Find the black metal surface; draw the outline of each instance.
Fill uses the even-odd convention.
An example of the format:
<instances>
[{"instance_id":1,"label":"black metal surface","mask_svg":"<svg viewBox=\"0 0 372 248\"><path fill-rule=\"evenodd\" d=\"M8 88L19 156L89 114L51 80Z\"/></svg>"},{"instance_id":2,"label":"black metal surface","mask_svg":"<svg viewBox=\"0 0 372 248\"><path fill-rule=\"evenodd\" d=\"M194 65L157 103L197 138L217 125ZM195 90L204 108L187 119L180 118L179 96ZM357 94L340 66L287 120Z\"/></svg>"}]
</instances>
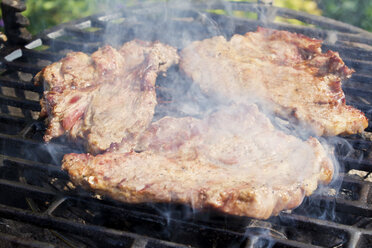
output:
<instances>
[{"instance_id":1,"label":"black metal surface","mask_svg":"<svg viewBox=\"0 0 372 248\"><path fill-rule=\"evenodd\" d=\"M203 6L199 6L200 11L167 7L166 15L164 6L151 5L155 14L150 15L149 8L131 9L115 14L93 16L58 26L41 34L36 40L25 47L2 50L0 85L0 240L21 247L179 247L187 246L202 247L372 247L372 183L370 174L372 170L372 144L369 129L363 135L356 135L329 141L336 143L341 170L335 181L304 201L300 207L263 221L248 218L225 215L211 211L196 211L184 206L172 204L146 204L134 205L120 203L92 195L75 187L69 182L68 175L60 170L60 162L64 153L79 151L79 147L69 144L62 138L47 145L42 141L44 126L37 116L39 109L38 99L43 87L33 85L32 78L43 66L59 59L70 50L91 52L106 43L116 45L135 38L152 40L157 39L181 48L190 40L200 39L219 34L228 36L255 30L257 25L298 32L313 37L326 40L323 48L338 51L347 64L355 69L356 73L344 85L348 103L360 108L371 118L372 84L372 49L367 49L372 43L372 35L349 25L278 8L269 9L276 13L317 25L317 27L299 26L237 18L227 15L219 15L202 11ZM19 223L50 234L42 236L30 236L14 231L8 223ZM226 8L254 11L270 7L243 3L233 3ZM334 42L331 38L335 35L339 38ZM50 237L60 241L52 243Z\"/></svg>"},{"instance_id":2,"label":"black metal surface","mask_svg":"<svg viewBox=\"0 0 372 248\"><path fill-rule=\"evenodd\" d=\"M2 15L4 23L5 33L8 39L7 43L14 44L24 44L28 42L32 39L32 36L25 27L29 25L29 20L20 13L26 10L26 6L24 0L3 0L1 3L1 7Z\"/></svg>"}]
</instances>

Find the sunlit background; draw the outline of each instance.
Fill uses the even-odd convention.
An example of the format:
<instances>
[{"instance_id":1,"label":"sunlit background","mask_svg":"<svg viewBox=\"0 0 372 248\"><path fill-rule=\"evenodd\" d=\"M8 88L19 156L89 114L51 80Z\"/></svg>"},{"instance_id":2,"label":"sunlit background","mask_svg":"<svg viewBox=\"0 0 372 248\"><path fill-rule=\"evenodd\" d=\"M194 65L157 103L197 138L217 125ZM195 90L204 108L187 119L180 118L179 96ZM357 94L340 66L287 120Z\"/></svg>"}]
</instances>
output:
<instances>
[{"instance_id":1,"label":"sunlit background","mask_svg":"<svg viewBox=\"0 0 372 248\"><path fill-rule=\"evenodd\" d=\"M31 24L28 28L32 34L36 34L43 30L64 22L98 13L110 7L117 8L147 1L141 0L61 0L26 0L27 9L23 14L29 18ZM372 31L372 0L281 0L274 0L274 5L280 7L284 7L317 15L321 15L352 24L367 30ZM251 13L237 12L233 15L249 18L254 18ZM300 21L280 19L275 20L301 24ZM258 2L255 0L244 0L247 2ZM150 2L158 2L162 0L153 0ZM193 0L201 2L202 0Z\"/></svg>"}]
</instances>

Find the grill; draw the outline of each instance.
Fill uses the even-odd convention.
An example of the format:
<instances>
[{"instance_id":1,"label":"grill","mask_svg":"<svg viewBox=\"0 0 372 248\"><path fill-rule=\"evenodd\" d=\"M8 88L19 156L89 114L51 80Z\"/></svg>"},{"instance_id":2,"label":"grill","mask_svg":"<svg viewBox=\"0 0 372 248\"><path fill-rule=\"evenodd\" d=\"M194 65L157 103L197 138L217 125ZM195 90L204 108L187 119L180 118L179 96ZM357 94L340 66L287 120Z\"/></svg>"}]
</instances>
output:
<instances>
[{"instance_id":1,"label":"grill","mask_svg":"<svg viewBox=\"0 0 372 248\"><path fill-rule=\"evenodd\" d=\"M227 215L211 211L196 211L182 205L172 204L124 204L89 193L72 185L66 173L60 170L60 162L64 153L81 151L78 147L61 138L47 145L42 140L45 127L42 121L37 119L40 108L38 100L43 89L32 84L32 77L46 65L63 57L70 50L92 52L104 44L117 45L135 38L147 40L159 40L180 48L189 40L201 39L220 34L228 37L235 33L243 33L256 30L257 26L286 30L325 40L324 49L338 51L348 66L356 70L352 78L342 84L348 103L364 111L368 118L372 119L370 104L372 100L372 34L347 24L290 10L266 5L236 2L222 4L185 6L166 6L162 4L150 4L129 8L116 13L95 15L57 26L42 33L25 46L7 46L1 50L0 85L1 90L0 103L0 247L191 247L372 247L372 157L371 126L362 134L328 140L336 144L337 158L341 165L340 173L333 183L305 200L301 206L294 210L284 212L265 221ZM235 11L250 11L258 14L258 20L238 18L230 14ZM308 24L301 26L273 22L275 16L299 20ZM171 71L167 78L159 78L158 95L166 100L167 94L161 85L173 78ZM161 115L162 109L169 107L165 101L157 107L157 116ZM218 14L211 10L224 10L226 14Z\"/></svg>"}]
</instances>

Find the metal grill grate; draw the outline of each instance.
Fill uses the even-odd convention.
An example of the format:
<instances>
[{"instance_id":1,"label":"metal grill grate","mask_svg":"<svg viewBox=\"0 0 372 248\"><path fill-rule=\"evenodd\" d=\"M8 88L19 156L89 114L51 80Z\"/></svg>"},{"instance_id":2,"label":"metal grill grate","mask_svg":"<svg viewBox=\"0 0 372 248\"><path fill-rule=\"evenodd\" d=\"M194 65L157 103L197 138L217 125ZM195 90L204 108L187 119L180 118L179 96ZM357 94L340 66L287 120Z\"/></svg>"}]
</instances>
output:
<instances>
[{"instance_id":1,"label":"metal grill grate","mask_svg":"<svg viewBox=\"0 0 372 248\"><path fill-rule=\"evenodd\" d=\"M255 30L258 25L301 33L313 37L325 40L323 48L338 51L346 64L357 71L352 78L343 84L348 103L364 111L368 118L372 119L371 103L372 99L372 34L346 24L289 10L255 4L237 3L225 5L196 6L192 9L186 9L170 7L166 9L161 5L152 5L145 8L134 8L114 14L92 16L46 30L32 42L24 47L9 47L0 51L3 58L0 71L0 152L0 239L2 243L30 247L181 247L186 246L207 247L369 247L372 243L372 159L371 124L364 134L349 136L343 144L338 145L338 158L342 166L342 171L333 185L309 198L297 210L284 212L266 221L223 215L212 211L202 212L194 211L185 206L172 204L124 204L92 195L75 187L69 182L68 175L59 169L62 155L80 149L60 139L46 146L41 140L45 127L36 117L40 108L38 100L43 89L32 84L32 77L46 65L61 58L70 50L92 52L105 43L116 45L133 39L160 40L180 48L189 40L201 39L218 34L230 36L234 33L243 33ZM261 20L240 19L229 15L217 15L205 9L219 9L253 11L270 16L280 15L289 18L295 18L316 26L298 26ZM32 229L37 230L45 235L30 235ZM18 230L13 230L11 226L19 226ZM339 191L333 188L341 184Z\"/></svg>"}]
</instances>

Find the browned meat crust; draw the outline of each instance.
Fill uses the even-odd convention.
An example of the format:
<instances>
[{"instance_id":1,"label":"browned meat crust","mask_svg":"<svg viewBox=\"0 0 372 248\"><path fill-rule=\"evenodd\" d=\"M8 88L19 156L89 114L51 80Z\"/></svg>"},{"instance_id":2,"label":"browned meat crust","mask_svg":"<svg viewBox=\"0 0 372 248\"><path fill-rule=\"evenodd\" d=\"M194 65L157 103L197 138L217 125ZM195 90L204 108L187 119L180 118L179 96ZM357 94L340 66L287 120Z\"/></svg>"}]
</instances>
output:
<instances>
[{"instance_id":1,"label":"browned meat crust","mask_svg":"<svg viewBox=\"0 0 372 248\"><path fill-rule=\"evenodd\" d=\"M156 104L155 81L159 72L164 71L171 65L178 62L178 55L176 49L158 42L147 42L136 40L124 44L119 51L109 46L101 48L90 56L80 52L69 53L65 58L45 68L35 76L36 83L45 83L47 88L41 101L42 110L40 116L47 116L48 128L44 137L46 142L55 137L66 134L73 139L80 139L84 140L89 151L95 153L105 150L114 142L119 142L127 136L135 136L145 130L148 125L152 120Z\"/></svg>"},{"instance_id":2,"label":"browned meat crust","mask_svg":"<svg viewBox=\"0 0 372 248\"><path fill-rule=\"evenodd\" d=\"M296 120L303 126L310 127L311 131L317 135L327 135L350 134L361 132L367 127L368 121L362 112L345 104L345 96L341 88L341 80L350 77L353 71L344 64L337 52L329 51L325 53L321 52L321 41L309 38L303 35L282 31L258 28L257 32L250 32L243 35L234 35L229 42L222 36L215 37L201 41L195 41L182 50L180 65L184 72L192 78L206 94L221 96L224 101L228 99L236 101L249 98L256 98L267 107L283 117Z\"/></svg>"},{"instance_id":3,"label":"browned meat crust","mask_svg":"<svg viewBox=\"0 0 372 248\"><path fill-rule=\"evenodd\" d=\"M284 209L290 209L300 205L305 195L310 195L317 187L318 183L329 183L333 174L333 165L322 146L317 139L311 138L304 142L293 136L287 135L275 129L268 119L261 113L255 105L239 105L225 109L211 115L203 121L189 117L179 118L166 117L152 124L141 138L138 148L147 150L141 153L131 152L127 153L111 152L95 156L87 154L69 154L64 156L62 168L68 171L74 183L101 194L108 195L117 200L131 203L148 202L174 202L188 204L195 208L213 208L227 213L265 219L277 214Z\"/></svg>"}]
</instances>

